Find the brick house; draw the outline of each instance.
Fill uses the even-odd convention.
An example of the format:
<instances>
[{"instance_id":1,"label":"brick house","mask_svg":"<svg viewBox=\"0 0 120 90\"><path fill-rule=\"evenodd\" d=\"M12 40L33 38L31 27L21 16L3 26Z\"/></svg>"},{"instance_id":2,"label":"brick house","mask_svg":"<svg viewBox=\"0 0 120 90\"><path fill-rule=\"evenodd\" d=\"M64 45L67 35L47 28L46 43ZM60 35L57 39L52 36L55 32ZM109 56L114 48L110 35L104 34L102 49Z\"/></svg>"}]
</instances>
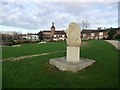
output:
<instances>
[{"instance_id":1,"label":"brick house","mask_svg":"<svg viewBox=\"0 0 120 90\"><path fill-rule=\"evenodd\" d=\"M55 31L55 27L53 21L52 23L51 30L47 31L49 30L44 30L42 31L43 35L43 40L48 41L64 41L66 37L66 32L63 30L58 30L60 31L56 30Z\"/></svg>"},{"instance_id":2,"label":"brick house","mask_svg":"<svg viewBox=\"0 0 120 90\"><path fill-rule=\"evenodd\" d=\"M117 31L117 34L120 34L120 26Z\"/></svg>"},{"instance_id":3,"label":"brick house","mask_svg":"<svg viewBox=\"0 0 120 90\"><path fill-rule=\"evenodd\" d=\"M99 33L98 38L101 39L106 38L107 39L108 38L108 34L109 30L105 29L107 30L98 30Z\"/></svg>"},{"instance_id":4,"label":"brick house","mask_svg":"<svg viewBox=\"0 0 120 90\"><path fill-rule=\"evenodd\" d=\"M91 37L90 35L91 39L98 39L99 38L99 34L98 30L91 30Z\"/></svg>"},{"instance_id":5,"label":"brick house","mask_svg":"<svg viewBox=\"0 0 120 90\"><path fill-rule=\"evenodd\" d=\"M107 40L109 30L106 29L102 30L103 29L93 30L91 29L87 30L83 29L85 30L82 30L81 34L83 35L81 35L82 39L88 39L86 40L91 39L101 39L106 38Z\"/></svg>"},{"instance_id":6,"label":"brick house","mask_svg":"<svg viewBox=\"0 0 120 90\"><path fill-rule=\"evenodd\" d=\"M64 41L65 39L66 34L63 30L61 31L55 31L54 35L53 36L53 41Z\"/></svg>"},{"instance_id":7,"label":"brick house","mask_svg":"<svg viewBox=\"0 0 120 90\"><path fill-rule=\"evenodd\" d=\"M82 39L90 39L91 34L91 30L82 30L81 35Z\"/></svg>"},{"instance_id":8,"label":"brick house","mask_svg":"<svg viewBox=\"0 0 120 90\"><path fill-rule=\"evenodd\" d=\"M51 32L50 31L46 31L46 30L42 32L43 34L43 39L46 41L50 41L51 39Z\"/></svg>"}]
</instances>

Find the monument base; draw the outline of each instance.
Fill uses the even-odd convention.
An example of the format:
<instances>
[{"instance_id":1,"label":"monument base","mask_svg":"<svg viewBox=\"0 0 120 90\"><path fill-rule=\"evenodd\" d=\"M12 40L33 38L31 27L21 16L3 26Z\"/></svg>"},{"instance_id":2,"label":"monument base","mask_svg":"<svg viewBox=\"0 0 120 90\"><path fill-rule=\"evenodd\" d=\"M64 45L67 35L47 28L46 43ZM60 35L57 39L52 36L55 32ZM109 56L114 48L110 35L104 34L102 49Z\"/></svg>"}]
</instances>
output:
<instances>
[{"instance_id":1,"label":"monument base","mask_svg":"<svg viewBox=\"0 0 120 90\"><path fill-rule=\"evenodd\" d=\"M75 72L79 71L93 64L94 62L95 64L95 60L93 60L85 58L81 58L79 62L75 63L71 62L68 62L65 57L60 57L62 58L57 58L51 59L49 60L49 64L54 65L61 70L63 70Z\"/></svg>"},{"instance_id":2,"label":"monument base","mask_svg":"<svg viewBox=\"0 0 120 90\"><path fill-rule=\"evenodd\" d=\"M75 47L67 46L67 50L66 57L67 61L71 61L78 62L80 61L80 47Z\"/></svg>"}]
</instances>

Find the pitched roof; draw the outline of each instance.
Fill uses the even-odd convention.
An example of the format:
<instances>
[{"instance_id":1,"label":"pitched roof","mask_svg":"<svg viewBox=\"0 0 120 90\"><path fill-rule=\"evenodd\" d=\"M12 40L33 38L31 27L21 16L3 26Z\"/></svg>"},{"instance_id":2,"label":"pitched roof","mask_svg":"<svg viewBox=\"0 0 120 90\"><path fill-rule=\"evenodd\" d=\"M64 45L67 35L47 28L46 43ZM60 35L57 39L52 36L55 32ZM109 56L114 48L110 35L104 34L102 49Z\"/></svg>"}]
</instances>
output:
<instances>
[{"instance_id":1,"label":"pitched roof","mask_svg":"<svg viewBox=\"0 0 120 90\"><path fill-rule=\"evenodd\" d=\"M99 31L97 30L91 30L91 33L97 33Z\"/></svg>"},{"instance_id":2,"label":"pitched roof","mask_svg":"<svg viewBox=\"0 0 120 90\"><path fill-rule=\"evenodd\" d=\"M29 33L26 35L37 35L39 34L33 33Z\"/></svg>"},{"instance_id":3,"label":"pitched roof","mask_svg":"<svg viewBox=\"0 0 120 90\"><path fill-rule=\"evenodd\" d=\"M82 30L82 32L80 33L85 34L93 33L102 32L108 32L110 30L106 29L103 29L99 30Z\"/></svg>"},{"instance_id":4,"label":"pitched roof","mask_svg":"<svg viewBox=\"0 0 120 90\"><path fill-rule=\"evenodd\" d=\"M55 34L66 34L65 31L55 31Z\"/></svg>"},{"instance_id":5,"label":"pitched roof","mask_svg":"<svg viewBox=\"0 0 120 90\"><path fill-rule=\"evenodd\" d=\"M82 33L83 34L87 34L91 33L91 30L82 30L81 34Z\"/></svg>"},{"instance_id":6,"label":"pitched roof","mask_svg":"<svg viewBox=\"0 0 120 90\"><path fill-rule=\"evenodd\" d=\"M105 29L103 30L98 30L98 32L108 32L110 30Z\"/></svg>"}]
</instances>

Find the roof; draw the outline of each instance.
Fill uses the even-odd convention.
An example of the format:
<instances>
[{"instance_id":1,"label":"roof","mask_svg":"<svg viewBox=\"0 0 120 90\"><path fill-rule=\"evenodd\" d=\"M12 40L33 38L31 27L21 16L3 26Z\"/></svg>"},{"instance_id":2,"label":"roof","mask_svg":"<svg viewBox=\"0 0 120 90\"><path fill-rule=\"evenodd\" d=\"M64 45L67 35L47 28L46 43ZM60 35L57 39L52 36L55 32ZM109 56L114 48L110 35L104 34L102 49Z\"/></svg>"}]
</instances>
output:
<instances>
[{"instance_id":1,"label":"roof","mask_svg":"<svg viewBox=\"0 0 120 90\"><path fill-rule=\"evenodd\" d=\"M29 33L26 35L37 35L39 34L33 33Z\"/></svg>"},{"instance_id":2,"label":"roof","mask_svg":"<svg viewBox=\"0 0 120 90\"><path fill-rule=\"evenodd\" d=\"M81 34L82 33L83 34L87 34L91 33L91 30L82 30Z\"/></svg>"},{"instance_id":3,"label":"roof","mask_svg":"<svg viewBox=\"0 0 120 90\"><path fill-rule=\"evenodd\" d=\"M103 29L99 30L82 30L82 32L80 33L85 34L93 33L102 32L106 32L110 31L106 29Z\"/></svg>"},{"instance_id":4,"label":"roof","mask_svg":"<svg viewBox=\"0 0 120 90\"><path fill-rule=\"evenodd\" d=\"M106 32L110 31L106 29L104 30L98 30L98 32Z\"/></svg>"},{"instance_id":5,"label":"roof","mask_svg":"<svg viewBox=\"0 0 120 90\"><path fill-rule=\"evenodd\" d=\"M2 34L7 34L11 35L16 34L20 34L18 32L14 31L0 31Z\"/></svg>"},{"instance_id":6,"label":"roof","mask_svg":"<svg viewBox=\"0 0 120 90\"><path fill-rule=\"evenodd\" d=\"M55 29L54 22L52 22L52 27L50 27Z\"/></svg>"},{"instance_id":7,"label":"roof","mask_svg":"<svg viewBox=\"0 0 120 90\"><path fill-rule=\"evenodd\" d=\"M91 30L91 33L97 33L99 31L97 30Z\"/></svg>"},{"instance_id":8,"label":"roof","mask_svg":"<svg viewBox=\"0 0 120 90\"><path fill-rule=\"evenodd\" d=\"M66 34L65 31L55 31L55 34Z\"/></svg>"},{"instance_id":9,"label":"roof","mask_svg":"<svg viewBox=\"0 0 120 90\"><path fill-rule=\"evenodd\" d=\"M111 29L118 30L120 29L120 27L116 28L113 28Z\"/></svg>"},{"instance_id":10,"label":"roof","mask_svg":"<svg viewBox=\"0 0 120 90\"><path fill-rule=\"evenodd\" d=\"M26 36L26 34L22 34L22 36Z\"/></svg>"},{"instance_id":11,"label":"roof","mask_svg":"<svg viewBox=\"0 0 120 90\"><path fill-rule=\"evenodd\" d=\"M55 29L55 26L50 27Z\"/></svg>"}]
</instances>

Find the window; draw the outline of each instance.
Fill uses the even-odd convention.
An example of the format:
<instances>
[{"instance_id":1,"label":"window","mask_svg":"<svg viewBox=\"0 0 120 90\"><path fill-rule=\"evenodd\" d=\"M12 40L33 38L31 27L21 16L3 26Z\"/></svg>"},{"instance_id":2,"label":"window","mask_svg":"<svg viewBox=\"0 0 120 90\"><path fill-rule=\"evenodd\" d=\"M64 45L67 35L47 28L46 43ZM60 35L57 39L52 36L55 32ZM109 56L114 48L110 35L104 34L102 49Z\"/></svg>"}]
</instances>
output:
<instances>
[{"instance_id":1,"label":"window","mask_svg":"<svg viewBox=\"0 0 120 90\"><path fill-rule=\"evenodd\" d=\"M56 37L56 35L53 36Z\"/></svg>"},{"instance_id":2,"label":"window","mask_svg":"<svg viewBox=\"0 0 120 90\"><path fill-rule=\"evenodd\" d=\"M65 37L65 35L62 35L62 37Z\"/></svg>"},{"instance_id":3,"label":"window","mask_svg":"<svg viewBox=\"0 0 120 90\"><path fill-rule=\"evenodd\" d=\"M83 34L83 38L87 37L86 36L86 34Z\"/></svg>"},{"instance_id":4,"label":"window","mask_svg":"<svg viewBox=\"0 0 120 90\"><path fill-rule=\"evenodd\" d=\"M91 33L91 36L95 36L95 33Z\"/></svg>"},{"instance_id":5,"label":"window","mask_svg":"<svg viewBox=\"0 0 120 90\"><path fill-rule=\"evenodd\" d=\"M100 36L99 39L100 39L104 38Z\"/></svg>"},{"instance_id":6,"label":"window","mask_svg":"<svg viewBox=\"0 0 120 90\"><path fill-rule=\"evenodd\" d=\"M103 32L99 32L99 35L103 35Z\"/></svg>"}]
</instances>

